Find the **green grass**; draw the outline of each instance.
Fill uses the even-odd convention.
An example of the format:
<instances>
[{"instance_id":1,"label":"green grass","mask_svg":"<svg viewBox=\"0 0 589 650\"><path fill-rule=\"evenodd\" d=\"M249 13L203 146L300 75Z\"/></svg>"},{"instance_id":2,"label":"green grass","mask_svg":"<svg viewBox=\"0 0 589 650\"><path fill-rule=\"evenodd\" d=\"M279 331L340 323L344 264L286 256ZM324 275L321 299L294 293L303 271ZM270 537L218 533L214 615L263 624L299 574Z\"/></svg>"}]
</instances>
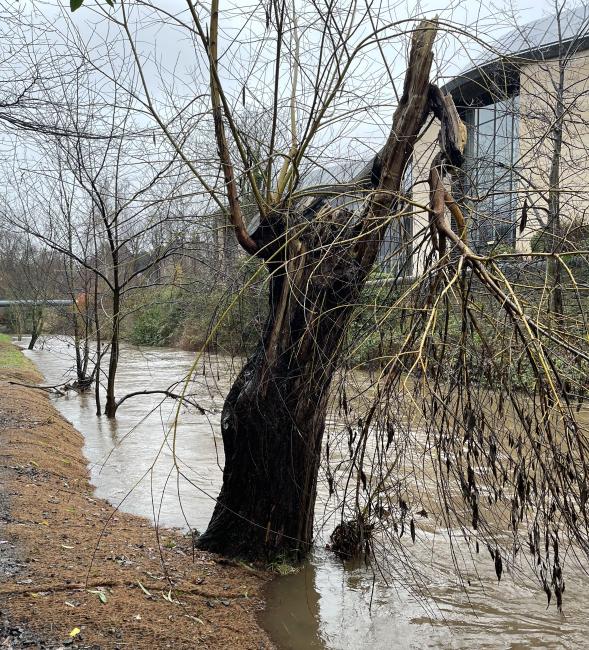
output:
<instances>
[{"instance_id":1,"label":"green grass","mask_svg":"<svg viewBox=\"0 0 589 650\"><path fill-rule=\"evenodd\" d=\"M10 336L5 334L0 334L0 369L33 369L33 365L22 353L22 352L12 345L12 340Z\"/></svg>"}]
</instances>

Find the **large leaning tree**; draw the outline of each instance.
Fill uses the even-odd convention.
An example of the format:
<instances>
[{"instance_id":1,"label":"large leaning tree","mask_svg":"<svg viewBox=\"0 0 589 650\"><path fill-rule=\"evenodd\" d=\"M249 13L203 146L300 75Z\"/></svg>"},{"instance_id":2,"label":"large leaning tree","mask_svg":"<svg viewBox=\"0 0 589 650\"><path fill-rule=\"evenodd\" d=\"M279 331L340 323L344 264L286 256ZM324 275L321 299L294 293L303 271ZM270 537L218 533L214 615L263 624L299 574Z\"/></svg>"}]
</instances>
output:
<instances>
[{"instance_id":1,"label":"large leaning tree","mask_svg":"<svg viewBox=\"0 0 589 650\"><path fill-rule=\"evenodd\" d=\"M309 142L322 125L334 96L342 90L346 67L353 66L353 55L347 53L347 63L337 61L333 56L343 56L347 44L344 36L323 67L342 70L315 83L327 85L319 91L303 139L296 138L295 78L285 120L292 138L287 155L274 149L281 136L281 112L276 91L268 156L259 164L237 127L232 109L221 83L218 59L219 12L217 0L211 6L209 26L204 26L192 1L187 3L192 26L205 51L210 77L210 95L214 130L222 172L224 200L221 207L227 212L238 242L248 255L262 259L270 276L268 313L260 343L235 380L224 405L221 423L225 455L222 490L208 528L199 541L200 547L226 554L262 558L282 554L303 556L311 546L321 448L332 378L338 366L343 339L359 296L373 267L389 224L407 207L401 199L403 178L417 139L429 115L434 113L442 122L440 165L460 165L463 134L453 103L429 82L437 23L423 20L413 31L407 71L388 139L378 156L349 187L330 188L310 198L297 191L297 177ZM276 65L280 67L288 18L292 30L289 42L296 69L299 52L295 20L282 5L273 5L278 31ZM247 229L241 195L255 198L259 217L257 227ZM145 84L146 103L181 156L182 151L163 118L157 112ZM120 23L134 44L125 3ZM325 15L324 37L328 39L333 19ZM272 171L276 159L280 161L278 174ZM138 67L141 58L133 44Z\"/></svg>"},{"instance_id":2,"label":"large leaning tree","mask_svg":"<svg viewBox=\"0 0 589 650\"><path fill-rule=\"evenodd\" d=\"M303 555L312 543L314 513L321 448L331 383L336 369L345 332L368 275L375 262L389 222L401 209L400 194L404 171L411 158L415 142L429 114L435 109L451 137L444 139L444 155L453 166L460 162L460 132L456 114L429 82L436 23L422 22L414 32L404 86L387 143L364 180L359 207L352 211L346 207L335 207L325 196L309 203L292 202L288 193L260 214L260 224L251 235L246 232L235 191L232 166L228 155L221 103L215 77L216 52L211 38L211 54L216 135L223 164L230 213L238 241L248 253L264 259L270 273L270 303L262 343L244 366L225 402L221 425L226 458L222 488L210 525L200 540L201 547L224 553L262 556L294 551Z\"/></svg>"},{"instance_id":3,"label":"large leaning tree","mask_svg":"<svg viewBox=\"0 0 589 650\"><path fill-rule=\"evenodd\" d=\"M199 540L202 547L230 555L264 558L280 555L304 556L311 544L321 456L343 520L338 532L348 530L358 550L377 533L390 551L407 530L412 542L419 538L419 517L469 545L463 556L473 557L487 547L496 576L500 578L504 567L525 557L548 596L562 604L564 557L589 555L589 443L583 415L589 357L583 302L585 287L572 281L570 290L580 306L567 329L554 330L543 306L547 291L526 286L509 254L476 252L471 246L470 225L452 192L460 183L465 132L452 101L431 82L434 44L440 22L392 21L352 2L323 6L275 2L229 16L220 30L218 0L208 10L187 0L184 12L173 13L157 2L120 2L108 17L125 35L143 88L133 96L166 136L172 156L177 156L232 227L240 247L266 269L269 287L268 313L258 347L244 365L226 399L221 420L225 457L223 483L209 527ZM326 424L353 334L368 306L373 310L372 326L379 335L391 330L398 340L378 356L379 375L363 393L362 409L351 404L343 389L339 396L344 424L337 441ZM367 297L387 229L410 215L415 219L414 246L420 257L416 276L390 296ZM352 182L305 184L303 177L346 148L354 158L352 128L382 122L394 92L395 106L382 149ZM196 55L183 95L178 71L162 97L152 79L161 63L160 78L164 85L169 71L136 37L145 15L187 35ZM401 90L397 95L393 46L410 35L409 53ZM215 140L217 152L191 146L195 132ZM435 154L423 156L423 143L434 141ZM407 183L421 163L426 171ZM243 126L253 121L261 128L249 132Z\"/></svg>"}]
</instances>

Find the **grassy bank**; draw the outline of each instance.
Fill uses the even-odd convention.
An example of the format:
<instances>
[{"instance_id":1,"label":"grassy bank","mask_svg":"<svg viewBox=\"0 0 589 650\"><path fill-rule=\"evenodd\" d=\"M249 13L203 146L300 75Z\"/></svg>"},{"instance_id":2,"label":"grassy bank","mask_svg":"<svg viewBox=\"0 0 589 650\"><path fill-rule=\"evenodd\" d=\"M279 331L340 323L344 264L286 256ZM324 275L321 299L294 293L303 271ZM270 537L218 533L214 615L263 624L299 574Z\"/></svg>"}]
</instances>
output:
<instances>
[{"instance_id":1,"label":"grassy bank","mask_svg":"<svg viewBox=\"0 0 589 650\"><path fill-rule=\"evenodd\" d=\"M10 380L28 383L34 383L40 381L42 377L35 367L33 363L28 359L24 355L17 347L12 344L12 339L10 335L0 333L0 380Z\"/></svg>"},{"instance_id":2,"label":"grassy bank","mask_svg":"<svg viewBox=\"0 0 589 650\"><path fill-rule=\"evenodd\" d=\"M22 370L24 369L33 370L33 365L16 347L12 345L12 339L10 335L0 333L0 370L6 371L10 369L15 369Z\"/></svg>"}]
</instances>

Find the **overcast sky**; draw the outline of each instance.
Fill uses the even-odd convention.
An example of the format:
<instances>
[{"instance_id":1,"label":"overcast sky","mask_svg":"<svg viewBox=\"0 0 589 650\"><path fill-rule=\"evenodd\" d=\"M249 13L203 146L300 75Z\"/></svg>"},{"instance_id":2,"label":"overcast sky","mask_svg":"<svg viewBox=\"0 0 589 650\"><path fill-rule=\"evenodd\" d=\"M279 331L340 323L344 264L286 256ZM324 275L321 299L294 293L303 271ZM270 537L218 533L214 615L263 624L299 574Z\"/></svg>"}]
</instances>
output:
<instances>
[{"instance_id":1,"label":"overcast sky","mask_svg":"<svg viewBox=\"0 0 589 650\"><path fill-rule=\"evenodd\" d=\"M515 0L511 2L480 2L476 0L450 0L450 4L434 0L423 0L416 2L378 0L371 5L371 12L378 26L410 18L439 16L443 27L436 43L435 78L442 85L459 71L469 68L484 52L492 50L506 33L516 26L554 13L554 2L546 1ZM171 25L172 20L127 3L135 17L134 39L142 61L149 91L164 112L173 93L187 104L201 93L206 104L207 75L202 62L202 47L193 41L188 31ZM255 1L243 2L221 0L221 75L226 91L238 109L244 108L256 115L271 103L270 64L264 66L264 56L270 63L274 44L262 45L265 30L263 5ZM395 102L395 95L386 75L380 51L375 47L358 62L353 79L346 89L360 107L363 92L368 109L354 121L333 127L320 142L338 141L346 152L355 150L360 158L366 157L366 151L379 148L387 132ZM74 27L95 50L97 57L107 48L111 54L130 54L129 44L116 26L109 23L101 13L105 0L87 0L82 8L73 14L69 13L69 0L26 0L25 4L40 21L43 15L54 23L57 41ZM399 86L405 67L404 57L408 39L397 30L389 31L390 39L383 43L383 51L395 82ZM299 21L305 28L301 57L311 70L320 33L314 30L312 16L305 24L305 19L313 10L310 0L295 0ZM153 5L190 23L184 0L153 0ZM281 80L281 88L287 102L290 74L289 70ZM369 0L358 0L358 12L364 11ZM111 13L115 18L122 13L118 1ZM198 7L206 21L206 12ZM301 108L306 99L301 95ZM570 1L566 7L577 6Z\"/></svg>"}]
</instances>

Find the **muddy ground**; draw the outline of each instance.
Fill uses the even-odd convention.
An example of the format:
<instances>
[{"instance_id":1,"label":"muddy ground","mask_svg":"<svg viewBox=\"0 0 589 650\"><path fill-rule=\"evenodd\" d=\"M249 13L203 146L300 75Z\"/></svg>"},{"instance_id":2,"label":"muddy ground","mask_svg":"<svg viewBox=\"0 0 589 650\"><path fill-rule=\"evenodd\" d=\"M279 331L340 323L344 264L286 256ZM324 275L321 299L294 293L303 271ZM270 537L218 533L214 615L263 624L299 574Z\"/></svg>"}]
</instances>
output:
<instances>
[{"instance_id":1,"label":"muddy ground","mask_svg":"<svg viewBox=\"0 0 589 650\"><path fill-rule=\"evenodd\" d=\"M0 367L0 648L44 648L143 649L177 648L269 649L273 646L256 621L256 614L264 605L260 594L269 574L194 549L191 537L175 530L156 530L145 519L115 511L109 503L94 497L82 448L83 437L55 411L47 394L39 390L13 385L8 382L36 383L42 379L31 366L24 363L17 367ZM0 348L9 344L0 340Z\"/></svg>"}]
</instances>

